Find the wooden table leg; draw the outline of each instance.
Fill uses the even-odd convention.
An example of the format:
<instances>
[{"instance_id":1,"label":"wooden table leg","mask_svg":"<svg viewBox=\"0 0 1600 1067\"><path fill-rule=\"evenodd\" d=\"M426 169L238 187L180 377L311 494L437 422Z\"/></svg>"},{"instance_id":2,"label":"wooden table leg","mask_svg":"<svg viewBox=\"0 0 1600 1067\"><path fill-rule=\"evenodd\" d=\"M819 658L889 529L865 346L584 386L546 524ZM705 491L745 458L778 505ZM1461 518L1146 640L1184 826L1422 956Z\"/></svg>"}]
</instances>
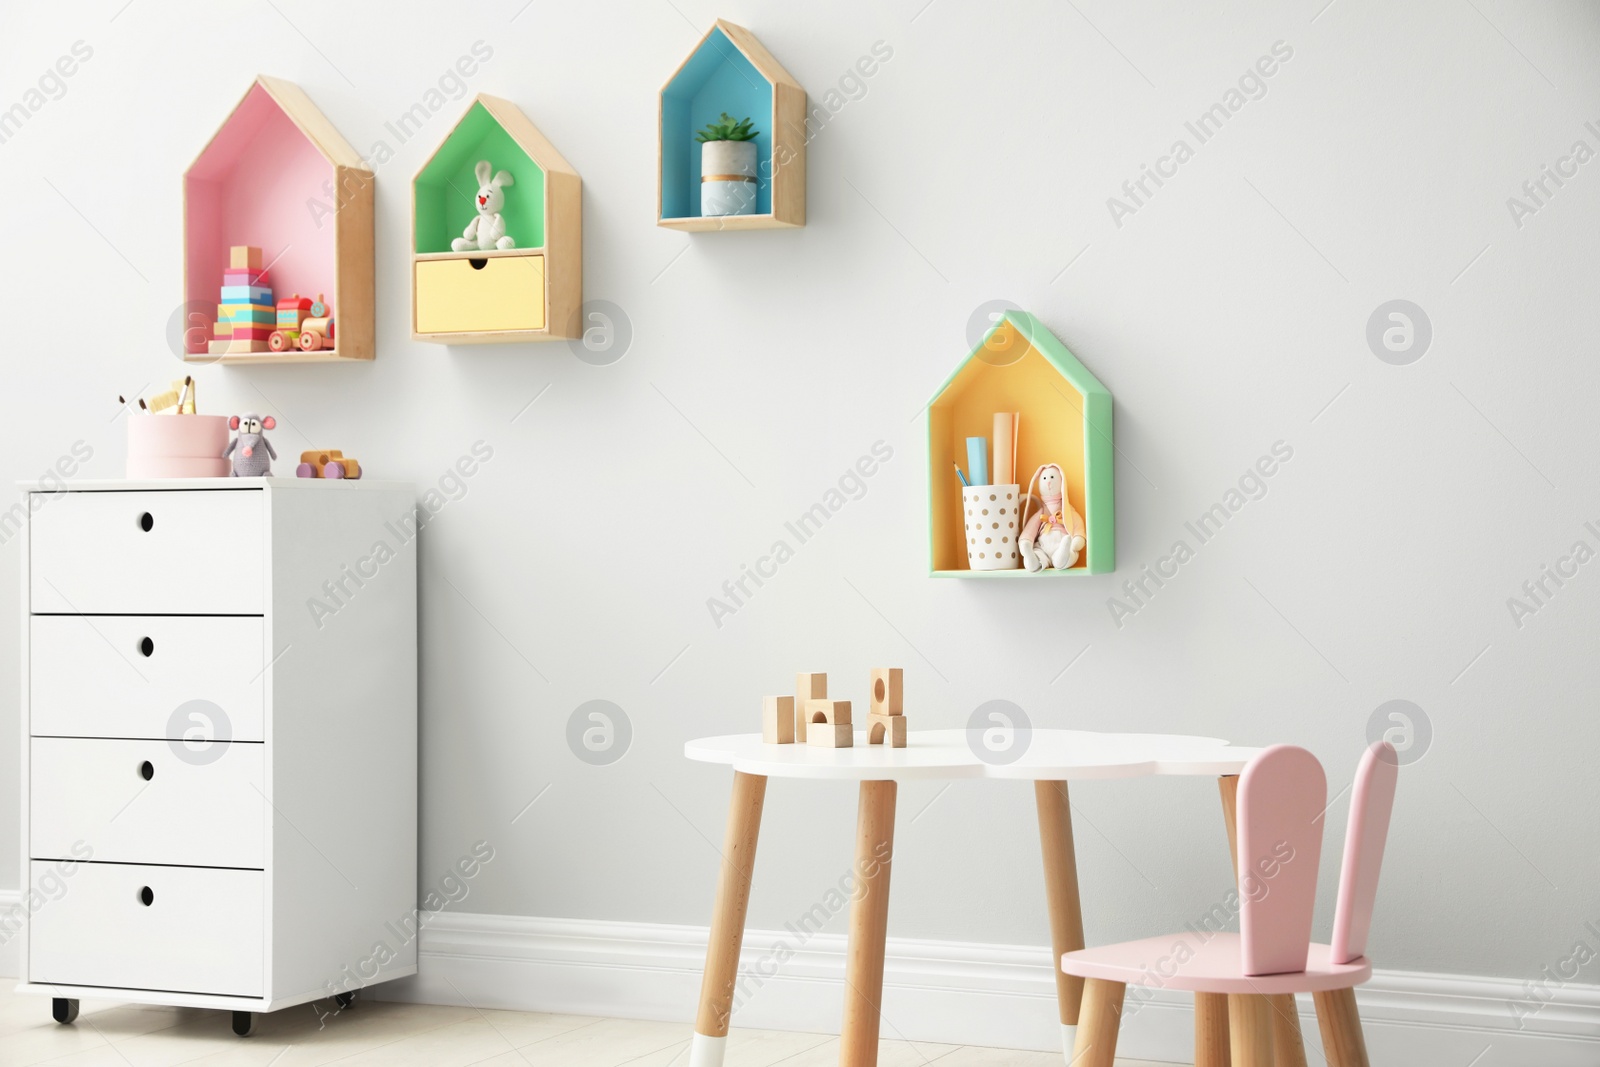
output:
<instances>
[{"instance_id":1,"label":"wooden table leg","mask_svg":"<svg viewBox=\"0 0 1600 1067\"><path fill-rule=\"evenodd\" d=\"M690 1067L721 1067L729 1028L767 778L736 771L730 805L696 1025L690 1053Z\"/></svg>"},{"instance_id":2,"label":"wooden table leg","mask_svg":"<svg viewBox=\"0 0 1600 1067\"><path fill-rule=\"evenodd\" d=\"M855 874L858 884L850 911L846 984L839 1061L841 1067L875 1067L877 1062L897 788L896 781L861 781L859 797Z\"/></svg>"},{"instance_id":3,"label":"wooden table leg","mask_svg":"<svg viewBox=\"0 0 1600 1067\"><path fill-rule=\"evenodd\" d=\"M1339 990L1314 994L1315 1005L1323 1040L1325 1056L1331 1067L1370 1067L1353 987Z\"/></svg>"},{"instance_id":4,"label":"wooden table leg","mask_svg":"<svg viewBox=\"0 0 1600 1067\"><path fill-rule=\"evenodd\" d=\"M1073 1061L1076 1031L1079 1021L1084 985L1082 978L1065 974L1060 967L1062 954L1084 948L1085 944L1068 786L1066 781L1035 781L1035 790L1048 906L1052 936L1052 964L1058 996L1059 1021L1062 1029L1063 1051L1068 1063Z\"/></svg>"}]
</instances>

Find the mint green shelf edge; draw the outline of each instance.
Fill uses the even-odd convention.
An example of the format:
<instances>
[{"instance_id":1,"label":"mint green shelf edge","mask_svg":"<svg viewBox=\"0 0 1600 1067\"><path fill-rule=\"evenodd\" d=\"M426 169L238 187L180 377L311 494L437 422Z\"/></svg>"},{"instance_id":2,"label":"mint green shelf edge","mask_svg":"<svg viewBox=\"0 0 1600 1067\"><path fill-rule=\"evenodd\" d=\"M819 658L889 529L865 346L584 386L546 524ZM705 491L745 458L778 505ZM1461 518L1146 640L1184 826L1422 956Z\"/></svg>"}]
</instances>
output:
<instances>
[{"instance_id":1,"label":"mint green shelf edge","mask_svg":"<svg viewBox=\"0 0 1600 1067\"><path fill-rule=\"evenodd\" d=\"M1086 541L1085 566L1060 571L1053 569L1030 572L1023 569L999 571L940 570L933 567L934 540L933 525L939 518L932 514L932 478L939 476L932 468L932 419L930 414L925 462L929 475L928 493L929 509L928 556L930 577L961 578L1057 578L1112 573L1115 569L1114 446L1111 394L1101 382L1036 316L1019 310L1007 311L944 380L928 402L930 410L966 366L984 350L991 335L1009 320L1039 353L1059 371L1084 398L1085 514Z\"/></svg>"}]
</instances>

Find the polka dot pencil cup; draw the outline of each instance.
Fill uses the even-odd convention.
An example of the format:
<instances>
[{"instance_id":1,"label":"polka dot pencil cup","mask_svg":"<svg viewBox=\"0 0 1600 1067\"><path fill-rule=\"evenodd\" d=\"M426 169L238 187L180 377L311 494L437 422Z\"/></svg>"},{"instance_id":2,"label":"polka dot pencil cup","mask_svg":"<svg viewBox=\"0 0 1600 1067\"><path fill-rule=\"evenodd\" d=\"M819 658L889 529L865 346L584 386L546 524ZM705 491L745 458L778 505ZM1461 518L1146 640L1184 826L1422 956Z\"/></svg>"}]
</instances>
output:
<instances>
[{"instance_id":1,"label":"polka dot pencil cup","mask_svg":"<svg viewBox=\"0 0 1600 1067\"><path fill-rule=\"evenodd\" d=\"M1021 563L1016 544L1019 530L1020 488L1017 484L962 487L962 496L969 568L976 571L1016 569Z\"/></svg>"}]
</instances>

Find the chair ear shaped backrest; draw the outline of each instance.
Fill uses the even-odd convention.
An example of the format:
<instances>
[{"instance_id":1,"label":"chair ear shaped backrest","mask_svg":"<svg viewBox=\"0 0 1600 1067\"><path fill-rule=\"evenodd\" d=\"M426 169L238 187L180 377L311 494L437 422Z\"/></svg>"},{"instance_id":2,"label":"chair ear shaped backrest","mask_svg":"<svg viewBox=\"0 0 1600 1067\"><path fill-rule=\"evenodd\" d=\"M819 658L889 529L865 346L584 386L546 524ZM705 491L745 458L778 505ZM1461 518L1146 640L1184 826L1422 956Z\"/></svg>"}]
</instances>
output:
<instances>
[{"instance_id":1,"label":"chair ear shaped backrest","mask_svg":"<svg viewBox=\"0 0 1600 1067\"><path fill-rule=\"evenodd\" d=\"M1349 963L1365 955L1382 862L1397 784L1399 766L1397 752L1391 743L1380 741L1370 746L1362 758L1352 788L1350 812L1331 945L1333 963Z\"/></svg>"},{"instance_id":2,"label":"chair ear shaped backrest","mask_svg":"<svg viewBox=\"0 0 1600 1067\"><path fill-rule=\"evenodd\" d=\"M1242 970L1247 976L1303 972L1307 962L1323 831L1321 819L1327 800L1326 776L1317 758L1303 748L1279 744L1263 751L1248 764L1241 775L1238 790L1237 822Z\"/></svg>"}]
</instances>

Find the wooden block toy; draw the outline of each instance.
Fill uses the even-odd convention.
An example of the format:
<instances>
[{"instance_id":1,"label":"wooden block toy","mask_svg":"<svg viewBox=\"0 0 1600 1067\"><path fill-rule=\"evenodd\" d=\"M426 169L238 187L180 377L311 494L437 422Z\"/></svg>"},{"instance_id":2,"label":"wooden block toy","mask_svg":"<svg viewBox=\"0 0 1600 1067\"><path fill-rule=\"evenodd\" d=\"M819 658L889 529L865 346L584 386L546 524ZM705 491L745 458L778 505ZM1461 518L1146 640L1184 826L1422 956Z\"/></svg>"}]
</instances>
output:
<instances>
[{"instance_id":1,"label":"wooden block toy","mask_svg":"<svg viewBox=\"0 0 1600 1067\"><path fill-rule=\"evenodd\" d=\"M298 341L299 347L305 351L316 351L326 348L333 348L335 339L335 320L331 317L307 318L301 324L302 329Z\"/></svg>"},{"instance_id":2,"label":"wooden block toy","mask_svg":"<svg viewBox=\"0 0 1600 1067\"><path fill-rule=\"evenodd\" d=\"M871 673L870 714L893 716L903 715L903 668L872 668Z\"/></svg>"},{"instance_id":3,"label":"wooden block toy","mask_svg":"<svg viewBox=\"0 0 1600 1067\"><path fill-rule=\"evenodd\" d=\"M906 748L906 718L902 715L892 715L873 713L868 718L867 733L869 745L887 744L895 748Z\"/></svg>"},{"instance_id":4,"label":"wooden block toy","mask_svg":"<svg viewBox=\"0 0 1600 1067\"><path fill-rule=\"evenodd\" d=\"M230 250L230 269L236 269L260 270L262 263L262 253L260 247L250 246L232 246Z\"/></svg>"},{"instance_id":5,"label":"wooden block toy","mask_svg":"<svg viewBox=\"0 0 1600 1067\"><path fill-rule=\"evenodd\" d=\"M270 324L260 325L232 322L231 340L259 340L266 344L274 331Z\"/></svg>"},{"instance_id":6,"label":"wooden block toy","mask_svg":"<svg viewBox=\"0 0 1600 1067\"><path fill-rule=\"evenodd\" d=\"M811 700L825 698L827 694L827 677L825 673L797 673L796 678L795 710L797 714L796 740L803 744L807 739L807 721L804 713L806 703Z\"/></svg>"},{"instance_id":7,"label":"wooden block toy","mask_svg":"<svg viewBox=\"0 0 1600 1067\"><path fill-rule=\"evenodd\" d=\"M808 731L807 744L814 747L837 748L853 748L853 737L852 728L848 723L831 724L811 723Z\"/></svg>"},{"instance_id":8,"label":"wooden block toy","mask_svg":"<svg viewBox=\"0 0 1600 1067\"><path fill-rule=\"evenodd\" d=\"M212 353L262 353L270 351L267 340L243 340L235 338L230 340L221 340L211 342L207 349Z\"/></svg>"},{"instance_id":9,"label":"wooden block toy","mask_svg":"<svg viewBox=\"0 0 1600 1067\"><path fill-rule=\"evenodd\" d=\"M764 742L770 744L794 744L795 732L794 698L790 696L768 696L763 699L762 733Z\"/></svg>"},{"instance_id":10,"label":"wooden block toy","mask_svg":"<svg viewBox=\"0 0 1600 1067\"><path fill-rule=\"evenodd\" d=\"M821 699L814 699L807 702L804 709L805 717L809 725L852 725L851 706L850 701Z\"/></svg>"},{"instance_id":11,"label":"wooden block toy","mask_svg":"<svg viewBox=\"0 0 1600 1067\"><path fill-rule=\"evenodd\" d=\"M224 321L220 321L215 324L214 331L215 338L222 340L229 340L232 336L232 324Z\"/></svg>"},{"instance_id":12,"label":"wooden block toy","mask_svg":"<svg viewBox=\"0 0 1600 1067\"><path fill-rule=\"evenodd\" d=\"M234 270L230 269L223 272L223 287L248 286L262 288L270 288L269 270Z\"/></svg>"},{"instance_id":13,"label":"wooden block toy","mask_svg":"<svg viewBox=\"0 0 1600 1067\"><path fill-rule=\"evenodd\" d=\"M230 303L263 305L272 303L272 292L270 288L257 285L223 285L220 290L220 297L223 302Z\"/></svg>"}]
</instances>

